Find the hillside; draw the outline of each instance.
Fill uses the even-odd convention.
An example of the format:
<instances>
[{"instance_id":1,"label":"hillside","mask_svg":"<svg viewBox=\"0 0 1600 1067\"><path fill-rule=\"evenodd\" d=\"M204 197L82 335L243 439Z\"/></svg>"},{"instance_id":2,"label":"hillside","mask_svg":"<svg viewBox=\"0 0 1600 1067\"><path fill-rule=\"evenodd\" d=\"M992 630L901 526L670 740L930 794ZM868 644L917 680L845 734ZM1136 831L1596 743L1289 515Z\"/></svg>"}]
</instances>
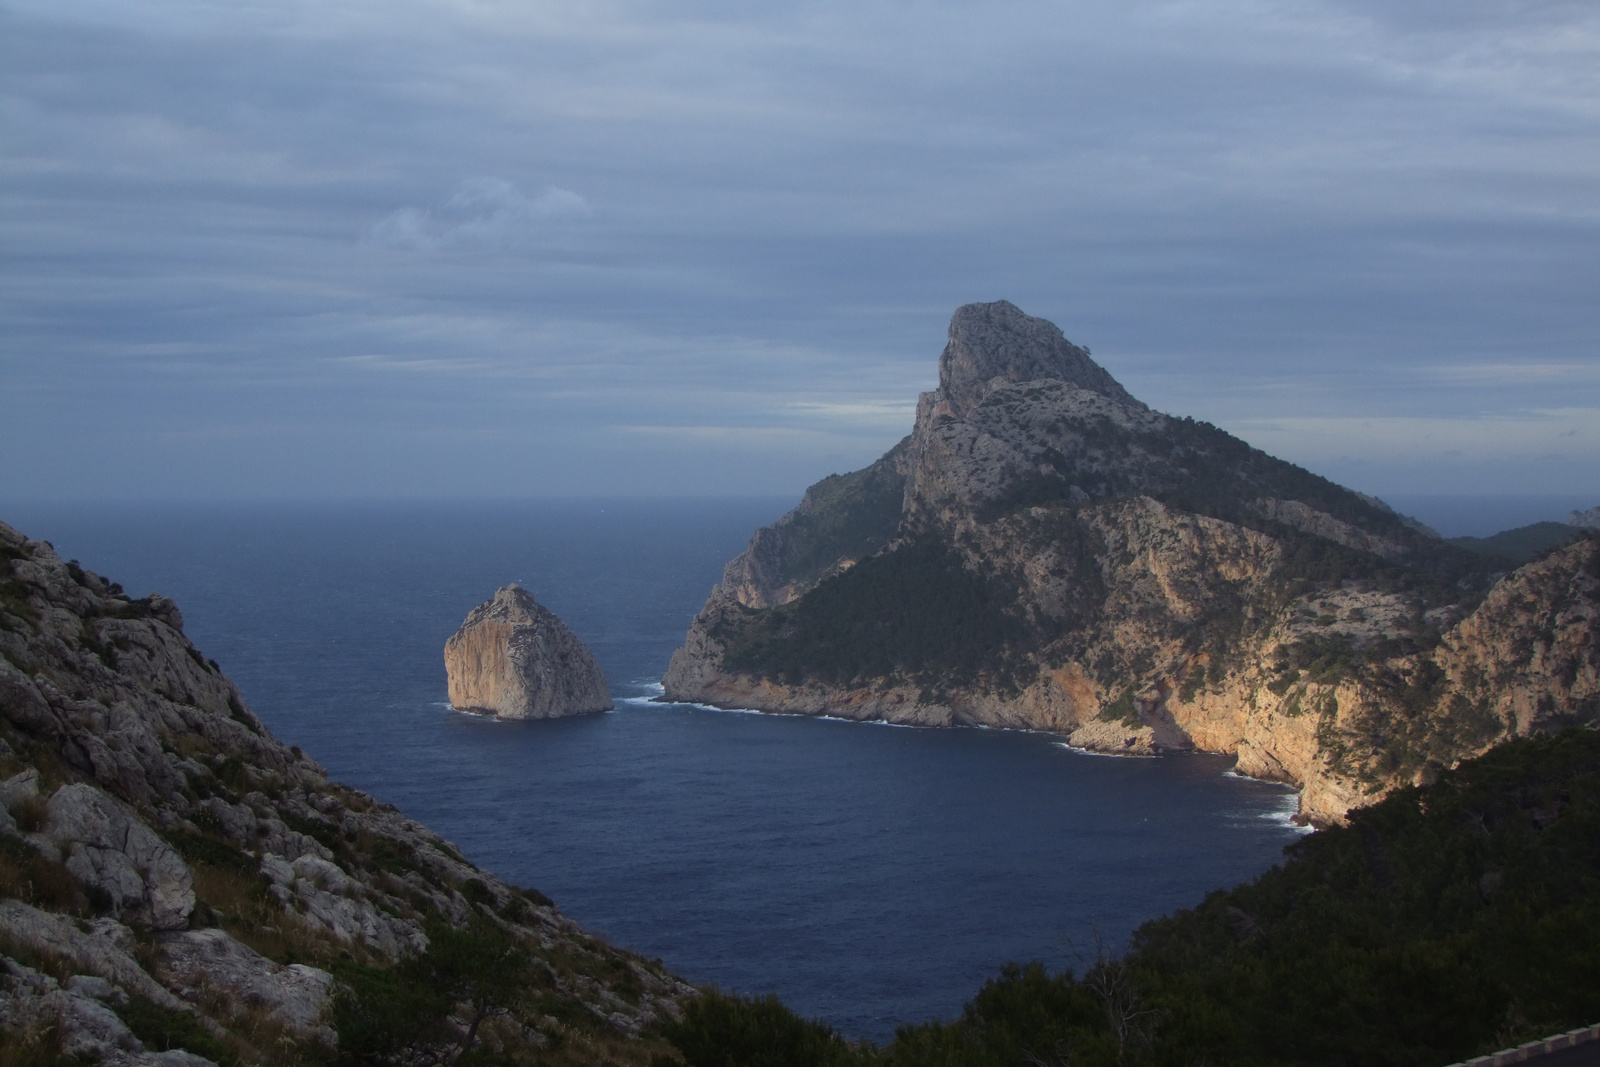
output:
<instances>
[{"instance_id":1,"label":"hillside","mask_svg":"<svg viewBox=\"0 0 1600 1067\"><path fill-rule=\"evenodd\" d=\"M664 1045L643 1035L693 991L661 968L591 938L537 891L508 885L467 861L454 846L393 808L334 781L308 756L274 739L219 668L185 638L179 607L158 595L133 600L120 588L0 523L0 988L0 1063L103 1064L506 1063L643 1063Z\"/></svg>"},{"instance_id":2,"label":"hillside","mask_svg":"<svg viewBox=\"0 0 1600 1067\"><path fill-rule=\"evenodd\" d=\"M1483 538L1466 536L1449 539L1449 543L1484 556L1495 557L1519 565L1530 561L1539 555L1569 543L1584 535L1584 530L1577 526L1553 522L1541 522L1507 530Z\"/></svg>"},{"instance_id":3,"label":"hillside","mask_svg":"<svg viewBox=\"0 0 1600 1067\"><path fill-rule=\"evenodd\" d=\"M1238 755L1241 772L1302 785L1302 816L1324 825L1404 782L1419 781L1506 738L1600 716L1600 665L1593 640L1596 599L1593 542L1577 544L1510 578L1506 563L1451 544L1378 502L1259 451L1210 424L1158 413L1135 399L1051 324L1004 302L963 306L953 317L937 390L920 396L913 433L870 468L813 485L796 511L753 536L749 550L729 564L662 679L668 700L929 725L981 725L1059 731L1084 748L1133 754L1196 748ZM1489 629L1468 620L1492 588L1501 589ZM1500 646L1477 645L1491 628Z\"/></svg>"}]
</instances>

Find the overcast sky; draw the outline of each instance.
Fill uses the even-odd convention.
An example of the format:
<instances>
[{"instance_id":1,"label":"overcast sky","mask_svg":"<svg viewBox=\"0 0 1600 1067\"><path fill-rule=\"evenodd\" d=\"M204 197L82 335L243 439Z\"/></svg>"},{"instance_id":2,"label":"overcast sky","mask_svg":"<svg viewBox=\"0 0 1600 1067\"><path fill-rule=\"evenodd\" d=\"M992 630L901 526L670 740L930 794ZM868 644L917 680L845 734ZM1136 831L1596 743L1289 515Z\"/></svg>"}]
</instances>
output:
<instances>
[{"instance_id":1,"label":"overcast sky","mask_svg":"<svg viewBox=\"0 0 1600 1067\"><path fill-rule=\"evenodd\" d=\"M864 466L910 429L916 392L932 387L950 313L962 302L1003 298L1048 317L1153 407L1218 423L1256 445L1370 493L1591 493L1600 494L1600 5L1532 0L1315 0L675 3L622 0L0 0L0 497L793 493L824 474Z\"/></svg>"}]
</instances>

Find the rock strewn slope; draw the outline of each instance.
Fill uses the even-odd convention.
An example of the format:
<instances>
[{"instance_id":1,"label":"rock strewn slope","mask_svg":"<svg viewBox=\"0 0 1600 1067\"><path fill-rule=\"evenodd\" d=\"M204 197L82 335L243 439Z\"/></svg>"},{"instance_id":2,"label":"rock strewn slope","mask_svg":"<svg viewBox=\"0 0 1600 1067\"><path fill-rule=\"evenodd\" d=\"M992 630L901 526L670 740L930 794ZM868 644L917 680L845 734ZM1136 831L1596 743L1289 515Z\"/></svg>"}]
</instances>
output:
<instances>
[{"instance_id":1,"label":"rock strewn slope","mask_svg":"<svg viewBox=\"0 0 1600 1067\"><path fill-rule=\"evenodd\" d=\"M378 974L465 930L499 945L529 968L514 998L473 1033L473 1040L497 1047L512 1062L644 1062L656 1044L637 1035L692 990L662 970L589 937L538 893L510 886L468 863L452 845L393 808L329 779L318 764L272 737L217 667L184 638L178 607L160 596L131 600L119 588L0 523L0 889L0 1045L41 1045L111 1064L208 1062L160 1048L187 1026L187 1048L225 1062L314 1062L332 1055L335 973ZM445 1018L430 1039L458 1043L468 1025L465 1007L453 1023Z\"/></svg>"},{"instance_id":2,"label":"rock strewn slope","mask_svg":"<svg viewBox=\"0 0 1600 1067\"><path fill-rule=\"evenodd\" d=\"M450 704L460 710L486 711L507 719L545 719L610 710L613 700L605 676L589 650L559 618L536 602L531 594L514 583L498 590L491 600L474 608L455 634L447 641L444 652Z\"/></svg>"},{"instance_id":3,"label":"rock strewn slope","mask_svg":"<svg viewBox=\"0 0 1600 1067\"><path fill-rule=\"evenodd\" d=\"M1193 747L1239 755L1242 771L1303 785L1302 815L1322 823L1507 736L1600 717L1581 681L1594 659L1568 658L1560 670L1527 676L1522 704L1542 711L1507 717L1505 669L1473 690L1475 675L1450 665L1478 640L1484 615L1453 630L1495 580L1494 562L1448 544L1380 503L1262 453L1210 425L1154 412L1131 398L1052 327L1003 302L958 310L940 364L940 389L921 396L914 433L890 455L905 474L898 520L878 553L799 573L769 555L761 569L748 564L771 531L795 525L793 516L758 534L699 614L662 682L670 699L931 725L977 724L1062 731L1081 747L1134 753ZM1493 607L1516 597L1499 591L1484 607L1509 634L1537 628L1530 610ZM1592 596L1579 577L1592 546L1553 557L1546 565L1569 577L1577 600ZM799 546L788 533L789 557L827 554L825 539ZM1570 624L1573 643L1594 624Z\"/></svg>"}]
</instances>

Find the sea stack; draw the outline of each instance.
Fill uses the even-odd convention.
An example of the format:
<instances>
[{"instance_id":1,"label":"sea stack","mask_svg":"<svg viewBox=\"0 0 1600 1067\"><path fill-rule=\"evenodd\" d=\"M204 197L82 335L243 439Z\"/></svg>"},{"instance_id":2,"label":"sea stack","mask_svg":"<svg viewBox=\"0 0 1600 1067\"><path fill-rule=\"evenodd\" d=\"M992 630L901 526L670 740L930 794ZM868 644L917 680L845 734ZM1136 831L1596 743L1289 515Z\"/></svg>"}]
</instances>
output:
<instances>
[{"instance_id":1,"label":"sea stack","mask_svg":"<svg viewBox=\"0 0 1600 1067\"><path fill-rule=\"evenodd\" d=\"M474 608L456 633L447 641L444 652L450 704L456 709L491 713L507 719L545 719L609 710L613 701L606 679L590 651L556 615L537 603L529 592L514 583L498 590L493 599Z\"/></svg>"}]
</instances>

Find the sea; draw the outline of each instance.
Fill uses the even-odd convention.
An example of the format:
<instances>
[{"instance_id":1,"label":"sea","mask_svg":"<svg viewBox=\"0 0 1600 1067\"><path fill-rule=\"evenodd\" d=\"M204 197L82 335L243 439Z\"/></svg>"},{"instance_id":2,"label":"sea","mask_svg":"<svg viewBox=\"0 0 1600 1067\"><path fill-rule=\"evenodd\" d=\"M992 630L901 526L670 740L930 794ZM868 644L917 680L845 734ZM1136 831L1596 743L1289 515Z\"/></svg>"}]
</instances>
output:
<instances>
[{"instance_id":1,"label":"sea","mask_svg":"<svg viewBox=\"0 0 1600 1067\"><path fill-rule=\"evenodd\" d=\"M9 504L0 518L140 595L156 590L179 602L190 639L223 667L273 733L317 759L334 776L397 806L457 843L469 860L511 882L540 889L583 926L694 981L745 994L770 994L854 1038L889 1039L897 1026L950 1017L1008 962L1040 961L1052 969L1081 969L1101 951L1119 951L1139 925L1266 871L1304 831L1291 823L1292 791L1234 775L1230 758L1212 755L1122 758L1084 754L1049 733L899 727L658 703L660 675L727 560L792 499L180 504ZM597 655L618 700L611 712L547 722L502 722L449 709L441 648L471 608L515 580L566 621Z\"/></svg>"}]
</instances>

